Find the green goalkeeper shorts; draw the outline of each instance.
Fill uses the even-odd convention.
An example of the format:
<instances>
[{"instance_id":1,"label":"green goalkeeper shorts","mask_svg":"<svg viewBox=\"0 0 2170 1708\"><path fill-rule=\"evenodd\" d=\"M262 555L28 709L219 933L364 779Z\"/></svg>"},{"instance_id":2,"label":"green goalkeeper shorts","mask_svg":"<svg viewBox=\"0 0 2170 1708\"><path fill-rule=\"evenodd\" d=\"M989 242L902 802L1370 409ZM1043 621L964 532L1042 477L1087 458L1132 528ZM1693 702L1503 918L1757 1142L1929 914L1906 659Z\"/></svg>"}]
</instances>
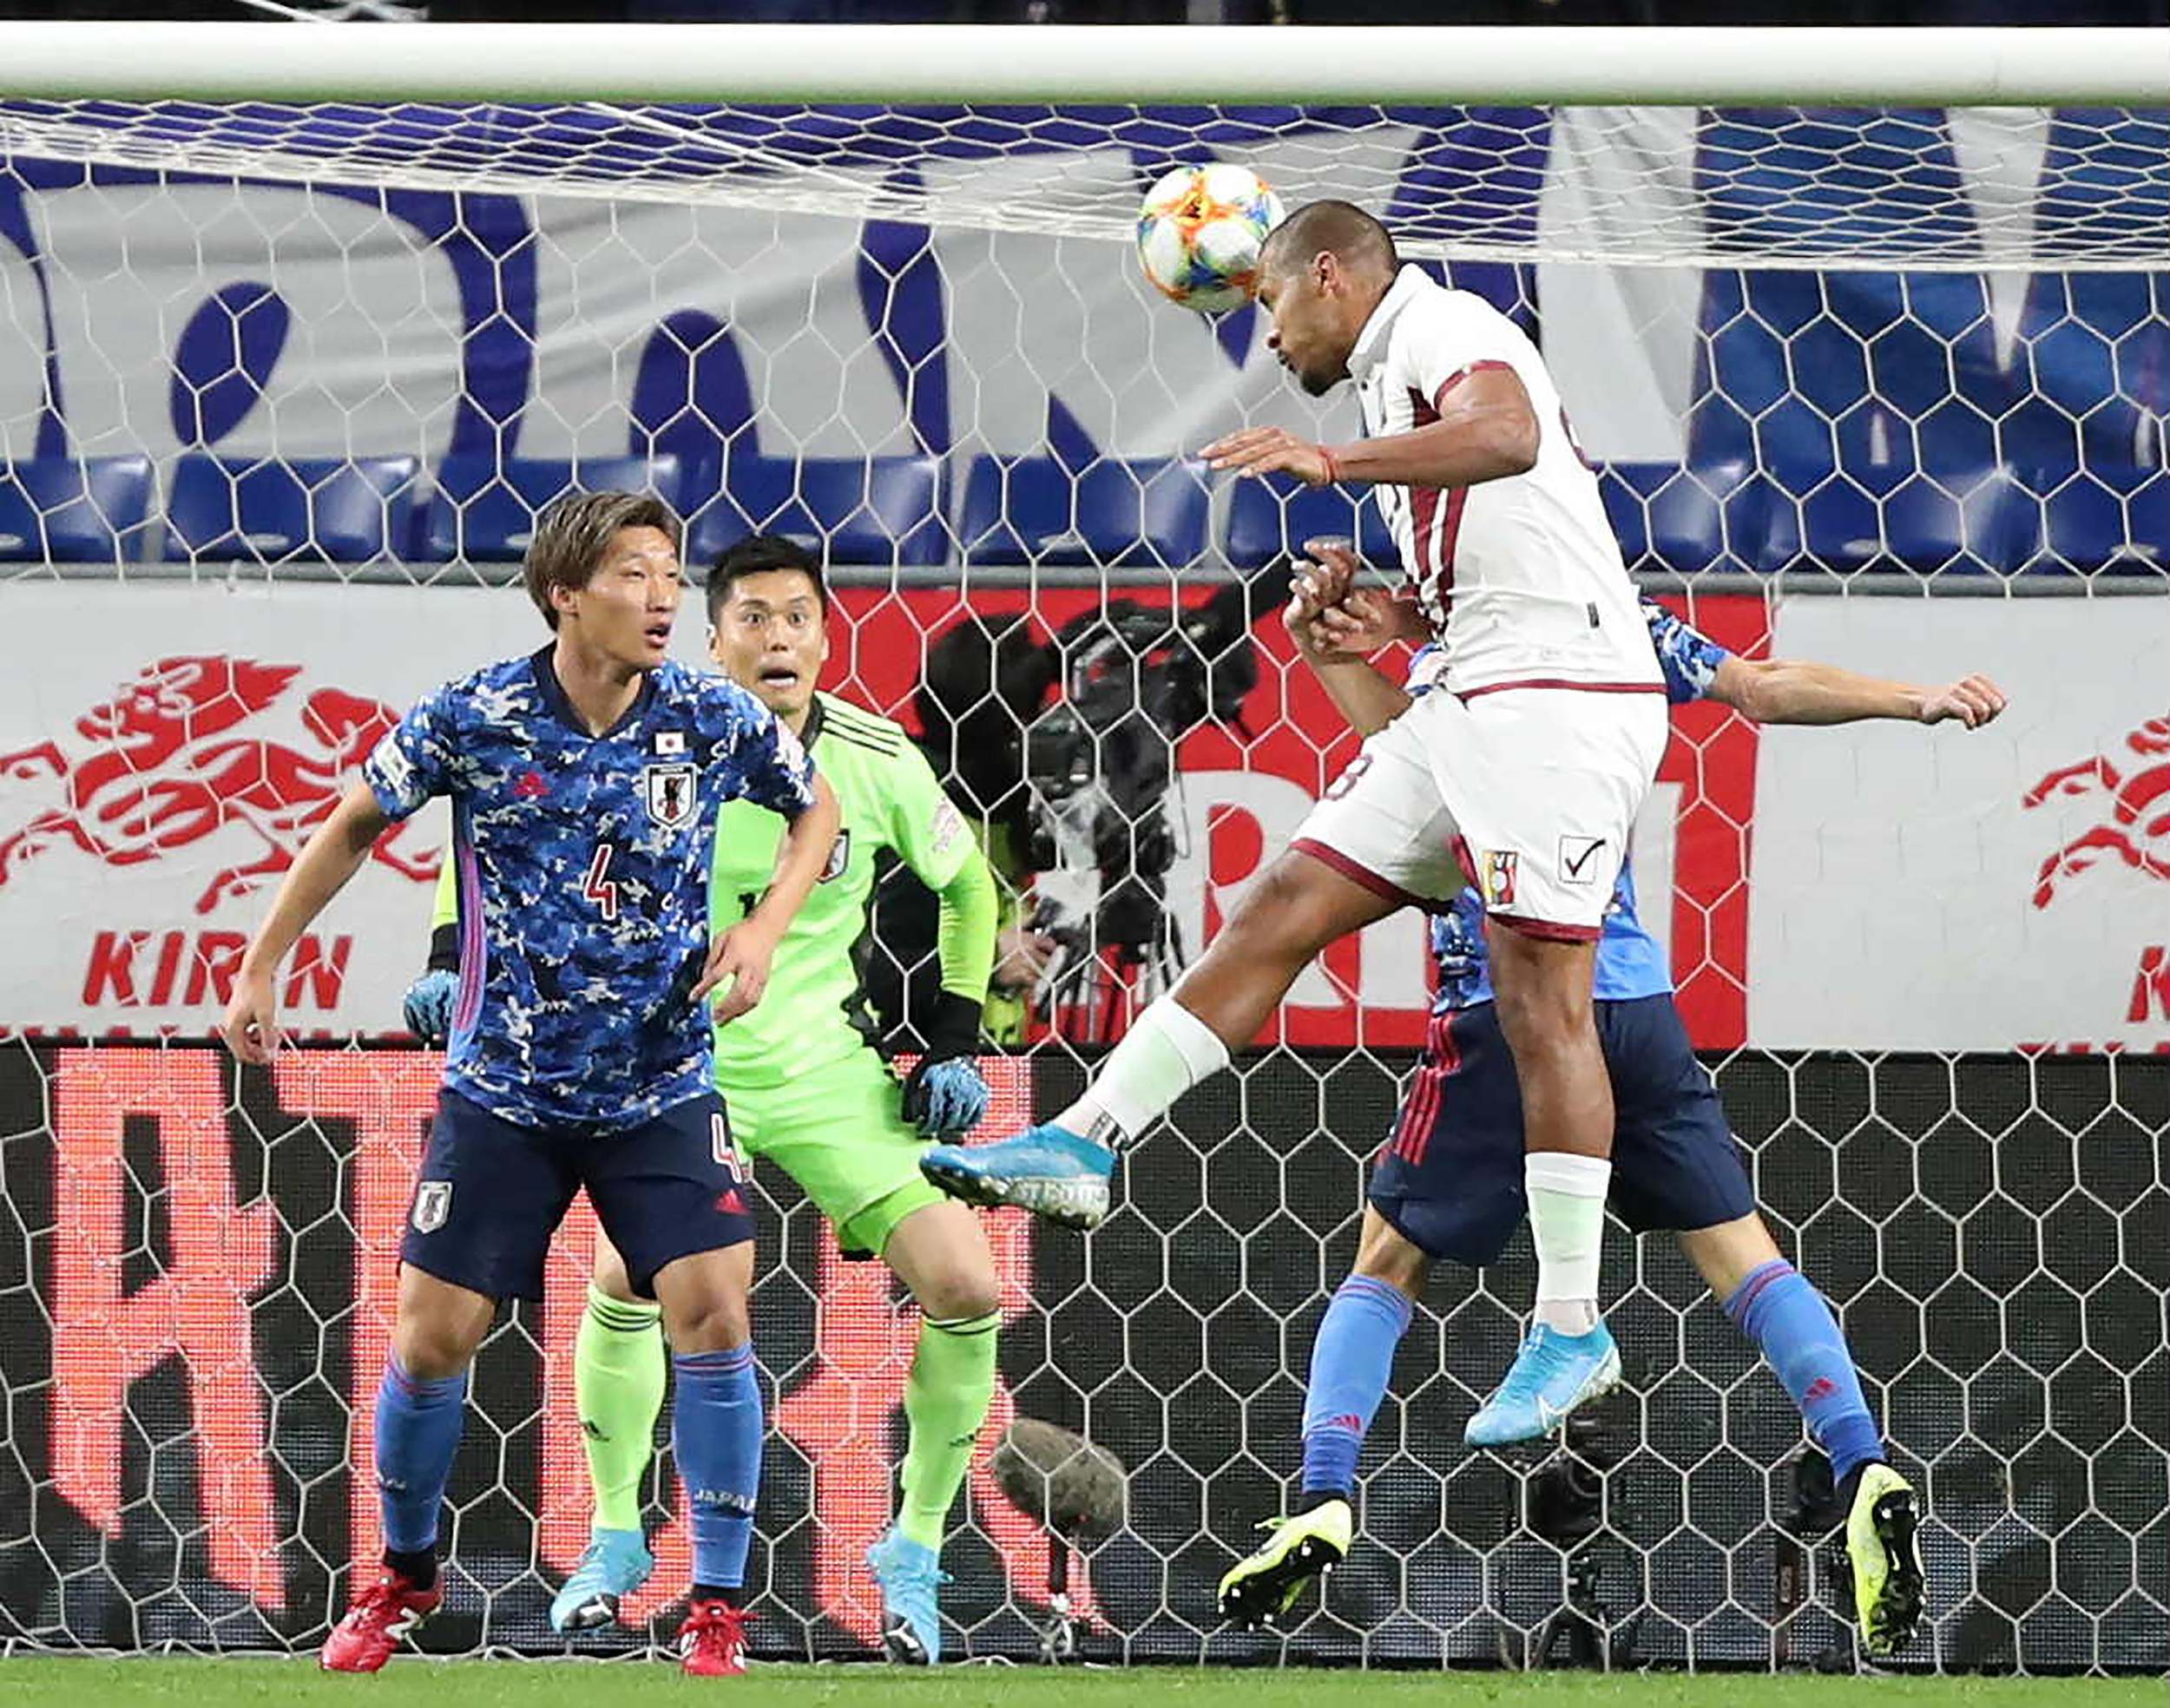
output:
<instances>
[{"instance_id":1,"label":"green goalkeeper shorts","mask_svg":"<svg viewBox=\"0 0 2170 1708\"><path fill-rule=\"evenodd\" d=\"M721 1086L733 1136L749 1154L774 1162L794 1179L832 1224L845 1257L878 1257L897 1225L923 1205L945 1201L945 1196L920 1176L917 1161L930 1143L901 1118L901 1087L886 1063L869 1048L781 1086L746 1088Z\"/></svg>"}]
</instances>

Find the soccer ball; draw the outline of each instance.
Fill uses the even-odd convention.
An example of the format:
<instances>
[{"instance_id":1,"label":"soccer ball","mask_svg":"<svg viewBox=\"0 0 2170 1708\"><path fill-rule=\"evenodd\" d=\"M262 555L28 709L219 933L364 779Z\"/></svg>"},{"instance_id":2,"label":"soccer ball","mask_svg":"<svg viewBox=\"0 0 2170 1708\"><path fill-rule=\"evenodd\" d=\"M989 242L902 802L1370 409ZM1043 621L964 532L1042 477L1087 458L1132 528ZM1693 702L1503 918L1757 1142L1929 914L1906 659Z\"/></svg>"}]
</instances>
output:
<instances>
[{"instance_id":1,"label":"soccer ball","mask_svg":"<svg viewBox=\"0 0 2170 1708\"><path fill-rule=\"evenodd\" d=\"M1171 300L1200 312L1219 312L1242 305L1254 295L1259 253L1266 236L1284 216L1283 204L1266 182L1246 168L1221 163L1174 168L1157 181L1144 199L1138 223L1139 253L1146 278Z\"/></svg>"}]
</instances>

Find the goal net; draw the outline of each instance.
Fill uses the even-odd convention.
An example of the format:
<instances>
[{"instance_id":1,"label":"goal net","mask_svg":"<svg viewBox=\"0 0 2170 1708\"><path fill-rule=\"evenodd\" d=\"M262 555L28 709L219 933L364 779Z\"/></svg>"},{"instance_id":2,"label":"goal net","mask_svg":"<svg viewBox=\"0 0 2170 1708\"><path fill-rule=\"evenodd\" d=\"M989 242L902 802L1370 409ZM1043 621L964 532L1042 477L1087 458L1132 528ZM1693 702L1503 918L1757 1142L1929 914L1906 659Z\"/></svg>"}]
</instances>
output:
<instances>
[{"instance_id":1,"label":"goal net","mask_svg":"<svg viewBox=\"0 0 2170 1708\"><path fill-rule=\"evenodd\" d=\"M1933 684L1983 671L2014 700L1991 728L1779 730L1684 707L1633 855L1639 890L1782 1247L1838 1305L1887 1436L1925 1497L1931 1618L1905 1665L2059 1671L2169 1668L2170 933L2165 933L2170 552L2170 115L2100 95L1983 107L1930 79L1871 105L1550 102L1525 78L1467 105L1305 97L1299 33L1275 98L1246 70L1243 100L908 88L914 99L641 96L562 67L560 99L311 98L311 89L77 90L0 68L0 558L14 636L0 691L0 1634L40 1646L274 1648L319 1642L377 1537L369 1405L388 1342L396 1248L440 1064L400 1029L449 825L434 808L389 840L301 944L279 989L299 1047L247 1073L205 1041L276 882L389 722L432 683L537 642L516 568L537 509L569 485L652 485L687 516L693 564L757 528L817 541L833 568L832 686L922 739L989 845L1047 975L990 1014L991 1134L1063 1107L1101 1050L1212 935L1354 749L1276 620L1290 550L1330 534L1392 559L1368 503L1208 475L1198 448L1242 424L1352 438L1354 404L1290 387L1252 310L1207 321L1154 297L1128 249L1138 195L1169 166L1211 156L1253 166L1291 205L1331 194L1380 211L1417 263L1498 305L1540 340L1638 578L1726 647ZM1844 1588L1796 1414L1669 1243L1612 1235L1604 1273L1629 1390L1565 1455L1471 1455L1461 1426L1510 1357L1531 1276L1523 1238L1496 1271L1436 1278L1364 1455L1359 1538L1318 1610L1273 1637L1221 1627L1213 1586L1292 1484L1309 1339L1352 1256L1366 1168L1423 1057L1430 1002L1422 923L1404 914L1325 956L1255 1047L1128 1159L1112 1219L1090 1238L992 1216L1005 1315L992 1440L1017 1415L1075 1429L1129 1467L1129 1521L1069 1580L1084 1652L1103 1659L1524 1664L1572 1650L1571 1610L1635 1661L1742 1667L1849 1662ZM796 1186L766 1166L755 1331L772 1420L754 1564L757 1653L865 1653L878 1625L861 1553L887 1521L915 1320L883 1271L848 1261ZM546 1304L509 1311L483 1350L444 1526L450 1592L425 1647L553 1652L544 1610L587 1534L570 1356L594 1229L582 1205L556 1245ZM997 1488L982 1455L944 1557L957 1648L1028 1659L1050 1620L1052 1545ZM687 1535L667 1451L648 1490L659 1573L596 1652L637 1651L686 1573ZM908 1012L932 939L904 884L877 914L877 994ZM434 29L359 32L356 54L414 53L417 78L477 47Z\"/></svg>"}]
</instances>

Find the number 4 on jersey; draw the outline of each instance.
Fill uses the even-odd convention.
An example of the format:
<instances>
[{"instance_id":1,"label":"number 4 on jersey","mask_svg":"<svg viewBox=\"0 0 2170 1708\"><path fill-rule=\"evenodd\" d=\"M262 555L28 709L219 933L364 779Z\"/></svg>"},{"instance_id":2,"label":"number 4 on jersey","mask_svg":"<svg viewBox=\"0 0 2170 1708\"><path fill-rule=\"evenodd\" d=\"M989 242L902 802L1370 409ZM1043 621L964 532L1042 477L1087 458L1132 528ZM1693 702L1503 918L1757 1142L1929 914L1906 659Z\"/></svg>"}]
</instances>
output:
<instances>
[{"instance_id":1,"label":"number 4 on jersey","mask_svg":"<svg viewBox=\"0 0 2170 1708\"><path fill-rule=\"evenodd\" d=\"M619 909L619 884L606 877L615 851L613 844L603 843L597 845L584 882L582 892L586 898L595 903L603 920L615 921Z\"/></svg>"}]
</instances>

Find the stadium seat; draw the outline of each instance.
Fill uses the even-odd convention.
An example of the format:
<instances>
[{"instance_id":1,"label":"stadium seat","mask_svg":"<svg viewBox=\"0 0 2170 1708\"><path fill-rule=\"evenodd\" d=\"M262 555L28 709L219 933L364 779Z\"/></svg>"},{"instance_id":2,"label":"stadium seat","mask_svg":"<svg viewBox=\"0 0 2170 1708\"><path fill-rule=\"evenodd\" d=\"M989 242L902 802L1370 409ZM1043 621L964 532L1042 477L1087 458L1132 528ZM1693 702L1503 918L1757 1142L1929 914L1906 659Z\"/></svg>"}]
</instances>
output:
<instances>
[{"instance_id":1,"label":"stadium seat","mask_svg":"<svg viewBox=\"0 0 2170 1708\"><path fill-rule=\"evenodd\" d=\"M1785 495L1773 503L1766 553L1773 568L1818 568L1845 574L1871 569L1975 573L2009 570L2025 552L2023 530L2029 509L2008 470L1993 464L1932 475L1910 468L1877 468L1867 476L1827 470L1779 481Z\"/></svg>"},{"instance_id":2,"label":"stadium seat","mask_svg":"<svg viewBox=\"0 0 2170 1708\"><path fill-rule=\"evenodd\" d=\"M940 459L930 457L828 459L766 457L727 448L720 472L713 467L694 483L694 489L708 495L693 515L687 555L689 562L704 566L738 539L755 531L780 534L820 546L832 563L879 566L939 564L948 556L948 541L940 520Z\"/></svg>"},{"instance_id":3,"label":"stadium seat","mask_svg":"<svg viewBox=\"0 0 2170 1708\"><path fill-rule=\"evenodd\" d=\"M175 463L166 507L169 557L366 562L405 543L413 509L418 460L411 456L361 459L226 460L201 455L183 457Z\"/></svg>"},{"instance_id":4,"label":"stadium seat","mask_svg":"<svg viewBox=\"0 0 2170 1708\"><path fill-rule=\"evenodd\" d=\"M2015 566L2027 572L2160 575L2170 570L2170 473L2160 468L2095 464L2078 472L2063 466L2015 470L2012 501L2021 515Z\"/></svg>"},{"instance_id":5,"label":"stadium seat","mask_svg":"<svg viewBox=\"0 0 2170 1708\"><path fill-rule=\"evenodd\" d=\"M1362 502L1362 491L1338 487L1312 488L1278 480L1242 479L1233 482L1226 526L1226 553L1232 566L1241 570L1255 569L1285 555L1299 554L1305 540L1318 537L1354 538L1364 563L1392 568L1399 565L1399 553L1376 502Z\"/></svg>"},{"instance_id":6,"label":"stadium seat","mask_svg":"<svg viewBox=\"0 0 2170 1708\"><path fill-rule=\"evenodd\" d=\"M135 555L135 535L144 525L150 490L150 463L146 456L128 456L86 459L42 459L0 466L0 560L81 562L123 561Z\"/></svg>"},{"instance_id":7,"label":"stadium seat","mask_svg":"<svg viewBox=\"0 0 2170 1708\"><path fill-rule=\"evenodd\" d=\"M1054 458L976 458L967 475L958 535L966 561L976 563L1114 567L1179 567L1196 561L1205 552L1209 496L1204 467L1195 462L1100 459L1075 472Z\"/></svg>"},{"instance_id":8,"label":"stadium seat","mask_svg":"<svg viewBox=\"0 0 2170 1708\"><path fill-rule=\"evenodd\" d=\"M569 490L654 490L675 508L680 499L680 466L674 455L580 459L499 459L493 456L449 457L435 470L433 492L424 513L418 555L425 562L517 561L523 556L537 516L553 500Z\"/></svg>"},{"instance_id":9,"label":"stadium seat","mask_svg":"<svg viewBox=\"0 0 2170 1708\"><path fill-rule=\"evenodd\" d=\"M1762 555L1768 530L1770 490L1743 460L1728 460L1697 464L1621 463L1608 464L1598 471L1601 494L1627 564L1632 568L1664 569L1687 574L1714 569L1740 571L1767 568Z\"/></svg>"}]
</instances>

